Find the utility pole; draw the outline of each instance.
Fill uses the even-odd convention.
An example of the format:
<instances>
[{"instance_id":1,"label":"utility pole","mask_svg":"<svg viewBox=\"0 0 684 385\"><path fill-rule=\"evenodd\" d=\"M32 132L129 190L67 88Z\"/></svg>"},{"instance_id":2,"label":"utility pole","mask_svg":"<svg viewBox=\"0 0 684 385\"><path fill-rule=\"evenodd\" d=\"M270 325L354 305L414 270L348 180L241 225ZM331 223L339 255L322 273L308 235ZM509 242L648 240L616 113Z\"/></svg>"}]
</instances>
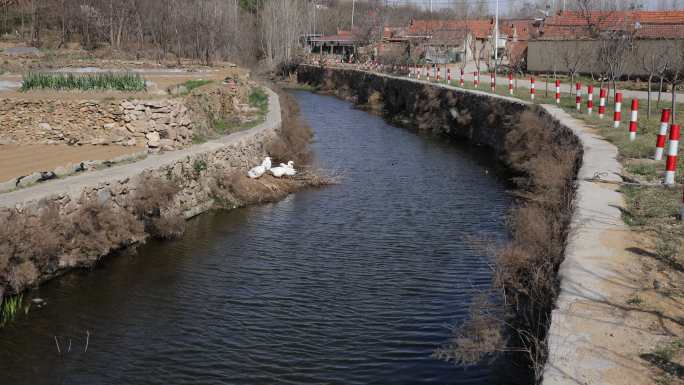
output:
<instances>
[{"instance_id":1,"label":"utility pole","mask_svg":"<svg viewBox=\"0 0 684 385\"><path fill-rule=\"evenodd\" d=\"M499 0L496 0L495 13L495 23L494 30L495 28L494 39L494 50L495 68L496 70L498 58L498 49L499 27Z\"/></svg>"},{"instance_id":2,"label":"utility pole","mask_svg":"<svg viewBox=\"0 0 684 385\"><path fill-rule=\"evenodd\" d=\"M353 0L352 3L352 7L351 24L351 29L353 33L354 24L354 20L355 6L355 0Z\"/></svg>"}]
</instances>

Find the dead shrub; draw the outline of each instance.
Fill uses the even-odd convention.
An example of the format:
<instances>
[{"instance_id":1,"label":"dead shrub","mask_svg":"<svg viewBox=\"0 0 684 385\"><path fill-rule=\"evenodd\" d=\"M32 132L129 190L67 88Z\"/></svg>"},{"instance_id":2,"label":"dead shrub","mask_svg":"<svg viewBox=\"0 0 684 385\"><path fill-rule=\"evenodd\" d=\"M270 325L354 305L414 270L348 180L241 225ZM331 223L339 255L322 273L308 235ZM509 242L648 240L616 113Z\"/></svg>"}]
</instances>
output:
<instances>
[{"instance_id":1,"label":"dead shrub","mask_svg":"<svg viewBox=\"0 0 684 385\"><path fill-rule=\"evenodd\" d=\"M35 265L30 261L24 261L23 263L13 266L10 271L8 279L8 282L11 288L18 292L23 290L34 283L35 283L38 277L38 272Z\"/></svg>"},{"instance_id":2,"label":"dead shrub","mask_svg":"<svg viewBox=\"0 0 684 385\"><path fill-rule=\"evenodd\" d=\"M266 150L276 163L281 162L286 163L291 160L300 165L309 163L311 155L309 146L313 137L313 131L303 120L299 114L299 108L295 99L290 95L284 92L279 91L278 94L280 99L282 115L282 125L278 136L266 144Z\"/></svg>"},{"instance_id":3,"label":"dead shrub","mask_svg":"<svg viewBox=\"0 0 684 385\"><path fill-rule=\"evenodd\" d=\"M505 140L504 157L510 169L515 172L517 204L509 213L508 222L511 238L507 244L496 252L493 291L471 311L469 319L456 329L455 336L451 343L437 352L440 357L461 362L476 361L485 356L509 350L526 352L536 381L540 381L546 356L546 341L550 318L558 293L557 271L563 259L570 221L572 217L576 175L582 154L580 142L566 129L530 111L521 113L519 123L508 132ZM498 333L513 335L508 347L487 341ZM502 309L497 303L504 305L503 312L489 309ZM495 327L499 332L492 332Z\"/></svg>"},{"instance_id":4,"label":"dead shrub","mask_svg":"<svg viewBox=\"0 0 684 385\"><path fill-rule=\"evenodd\" d=\"M181 236L184 232L185 228L185 221L181 213L176 210L171 210L175 197L180 191L179 183L172 181L163 179L157 176L147 176L143 175L134 193L131 198L131 204L137 217L144 222L145 231L154 237L161 238L172 238Z\"/></svg>"}]
</instances>

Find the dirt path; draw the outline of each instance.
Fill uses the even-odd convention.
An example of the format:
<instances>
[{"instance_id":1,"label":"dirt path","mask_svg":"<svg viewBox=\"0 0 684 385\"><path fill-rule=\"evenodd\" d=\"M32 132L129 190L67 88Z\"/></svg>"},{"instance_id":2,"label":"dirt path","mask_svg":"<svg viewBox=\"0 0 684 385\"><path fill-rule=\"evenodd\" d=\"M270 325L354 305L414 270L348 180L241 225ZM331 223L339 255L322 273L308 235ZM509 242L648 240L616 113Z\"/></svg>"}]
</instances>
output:
<instances>
[{"instance_id":1,"label":"dirt path","mask_svg":"<svg viewBox=\"0 0 684 385\"><path fill-rule=\"evenodd\" d=\"M1 145L0 150L0 182L42 171L52 171L60 166L64 166L70 163L77 163L87 160L110 160L119 156L140 152L144 149L140 147L106 146L85 145L81 146L57 145Z\"/></svg>"}]
</instances>

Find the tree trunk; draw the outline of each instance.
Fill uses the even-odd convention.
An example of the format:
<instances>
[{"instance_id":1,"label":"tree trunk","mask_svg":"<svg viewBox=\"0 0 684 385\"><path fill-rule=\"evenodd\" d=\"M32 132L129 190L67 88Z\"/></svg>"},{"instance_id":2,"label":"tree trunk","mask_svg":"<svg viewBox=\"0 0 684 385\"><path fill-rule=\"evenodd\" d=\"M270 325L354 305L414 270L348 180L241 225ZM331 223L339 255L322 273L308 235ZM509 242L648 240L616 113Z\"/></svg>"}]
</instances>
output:
<instances>
[{"instance_id":1,"label":"tree trunk","mask_svg":"<svg viewBox=\"0 0 684 385\"><path fill-rule=\"evenodd\" d=\"M671 120L672 124L674 124L676 120L676 91L677 87L676 85L676 81L672 83L672 88L671 92L672 96L671 107Z\"/></svg>"},{"instance_id":2,"label":"tree trunk","mask_svg":"<svg viewBox=\"0 0 684 385\"><path fill-rule=\"evenodd\" d=\"M650 74L648 78L648 86L647 105L647 119L651 120L651 100L652 86L652 82L653 74Z\"/></svg>"},{"instance_id":3,"label":"tree trunk","mask_svg":"<svg viewBox=\"0 0 684 385\"><path fill-rule=\"evenodd\" d=\"M658 95L656 108L659 110L660 108L661 101L662 97L663 85L663 77L661 74L660 78Z\"/></svg>"}]
</instances>

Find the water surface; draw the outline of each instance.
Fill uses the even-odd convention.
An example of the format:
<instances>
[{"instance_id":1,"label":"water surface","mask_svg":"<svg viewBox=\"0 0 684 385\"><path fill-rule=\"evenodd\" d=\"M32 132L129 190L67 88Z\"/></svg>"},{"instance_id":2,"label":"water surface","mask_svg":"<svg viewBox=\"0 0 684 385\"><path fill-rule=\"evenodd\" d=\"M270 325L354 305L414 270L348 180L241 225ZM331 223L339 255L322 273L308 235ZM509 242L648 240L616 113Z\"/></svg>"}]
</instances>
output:
<instances>
[{"instance_id":1,"label":"water surface","mask_svg":"<svg viewBox=\"0 0 684 385\"><path fill-rule=\"evenodd\" d=\"M148 243L133 254L108 259L92 271L72 273L49 283L32 293L49 302L0 333L0 384L423 384L498 384L507 382L507 374L499 363L465 369L430 358L431 352L449 338L448 325L463 319L474 294L490 283L489 259L465 236L503 238L506 232L501 219L510 202L501 179L485 171L492 166L481 159L482 149L469 150L437 138L425 137L388 124L335 98L296 92L304 116L315 129L317 163L328 170L337 170L344 177L339 185L297 193L278 203L204 215L190 222L186 236L178 241Z\"/></svg>"}]
</instances>

